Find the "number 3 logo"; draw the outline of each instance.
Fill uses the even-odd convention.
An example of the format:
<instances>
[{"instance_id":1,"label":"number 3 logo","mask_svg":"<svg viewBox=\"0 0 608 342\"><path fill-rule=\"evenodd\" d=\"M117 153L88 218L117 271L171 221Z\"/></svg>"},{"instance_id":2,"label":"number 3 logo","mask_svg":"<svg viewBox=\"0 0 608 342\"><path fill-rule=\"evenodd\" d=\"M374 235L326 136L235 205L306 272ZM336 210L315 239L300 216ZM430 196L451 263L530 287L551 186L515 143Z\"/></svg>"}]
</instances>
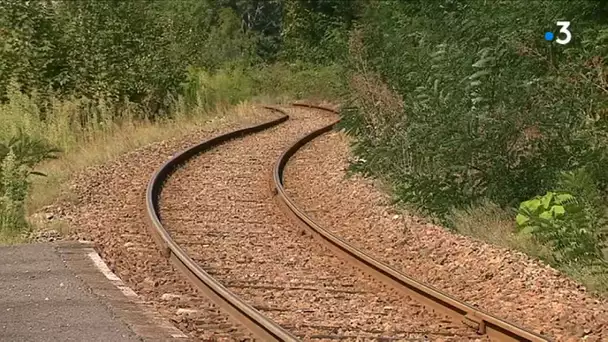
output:
<instances>
[{"instance_id":1,"label":"number 3 logo","mask_svg":"<svg viewBox=\"0 0 608 342\"><path fill-rule=\"evenodd\" d=\"M562 33L566 35L565 39L557 38L555 42L562 45L568 44L571 40L572 39L572 35L570 31L568 29L570 25L570 21L557 21L557 26L561 27L559 32Z\"/></svg>"}]
</instances>

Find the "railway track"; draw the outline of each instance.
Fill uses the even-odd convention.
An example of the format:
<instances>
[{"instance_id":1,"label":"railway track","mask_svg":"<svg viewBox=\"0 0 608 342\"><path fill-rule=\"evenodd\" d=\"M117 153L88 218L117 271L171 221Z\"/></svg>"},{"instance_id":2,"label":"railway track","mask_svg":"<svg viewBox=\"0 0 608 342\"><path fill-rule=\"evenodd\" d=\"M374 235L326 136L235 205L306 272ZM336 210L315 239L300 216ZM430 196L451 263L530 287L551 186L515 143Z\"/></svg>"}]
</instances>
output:
<instances>
[{"instance_id":1,"label":"railway track","mask_svg":"<svg viewBox=\"0 0 608 342\"><path fill-rule=\"evenodd\" d=\"M335 112L321 107L297 105L290 115L278 108L266 107L280 115L277 119L210 139L177 154L154 173L148 185L146 203L150 230L162 252L201 291L245 328L254 338L265 341L332 340L437 340L454 341L477 340L518 341L547 341L547 339L481 311L431 287L416 281L365 254L316 224L286 195L282 180L283 169L292 155L310 140L332 129L338 118Z\"/></svg>"}]
</instances>

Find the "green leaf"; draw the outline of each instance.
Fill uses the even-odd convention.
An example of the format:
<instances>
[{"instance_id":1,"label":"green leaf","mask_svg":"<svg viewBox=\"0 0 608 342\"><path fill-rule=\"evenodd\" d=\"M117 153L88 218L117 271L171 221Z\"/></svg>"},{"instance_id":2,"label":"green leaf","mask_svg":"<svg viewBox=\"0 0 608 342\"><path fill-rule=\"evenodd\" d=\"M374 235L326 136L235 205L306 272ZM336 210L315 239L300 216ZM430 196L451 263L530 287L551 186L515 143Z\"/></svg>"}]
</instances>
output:
<instances>
[{"instance_id":1,"label":"green leaf","mask_svg":"<svg viewBox=\"0 0 608 342\"><path fill-rule=\"evenodd\" d=\"M544 209L549 209L551 202L553 198L553 194L552 192L548 192L546 195L541 198L541 203Z\"/></svg>"},{"instance_id":2,"label":"green leaf","mask_svg":"<svg viewBox=\"0 0 608 342\"><path fill-rule=\"evenodd\" d=\"M518 214L516 217L516 221L517 225L521 227L522 226L526 225L530 220L528 217L522 214Z\"/></svg>"},{"instance_id":3,"label":"green leaf","mask_svg":"<svg viewBox=\"0 0 608 342\"><path fill-rule=\"evenodd\" d=\"M478 68L482 68L483 67L489 62L494 60L494 58L492 57L487 57L481 59L472 65L472 67Z\"/></svg>"},{"instance_id":4,"label":"green leaf","mask_svg":"<svg viewBox=\"0 0 608 342\"><path fill-rule=\"evenodd\" d=\"M535 226L529 225L531 226L527 226L523 229L522 229L521 233L526 234L530 234L534 233L537 229L537 227Z\"/></svg>"},{"instance_id":5,"label":"green leaf","mask_svg":"<svg viewBox=\"0 0 608 342\"><path fill-rule=\"evenodd\" d=\"M490 72L486 70L481 70L477 72L476 72L468 77L470 80L474 80L483 76L490 74Z\"/></svg>"},{"instance_id":6,"label":"green leaf","mask_svg":"<svg viewBox=\"0 0 608 342\"><path fill-rule=\"evenodd\" d=\"M560 205L555 205L551 208L551 212L554 218L555 217L560 217L564 215L565 213L566 212L564 207Z\"/></svg>"},{"instance_id":7,"label":"green leaf","mask_svg":"<svg viewBox=\"0 0 608 342\"><path fill-rule=\"evenodd\" d=\"M482 97L476 97L472 99L472 102L475 104L482 102L485 99Z\"/></svg>"},{"instance_id":8,"label":"green leaf","mask_svg":"<svg viewBox=\"0 0 608 342\"><path fill-rule=\"evenodd\" d=\"M526 209L532 212L536 212L539 207L540 207L541 203L540 199L536 198L530 200L522 202L520 206L520 209Z\"/></svg>"},{"instance_id":9,"label":"green leaf","mask_svg":"<svg viewBox=\"0 0 608 342\"><path fill-rule=\"evenodd\" d=\"M546 211L542 212L539 216L539 218L547 220L551 220L553 218L551 212L549 211Z\"/></svg>"},{"instance_id":10,"label":"green leaf","mask_svg":"<svg viewBox=\"0 0 608 342\"><path fill-rule=\"evenodd\" d=\"M574 199L574 196L570 194L566 193L562 193L555 196L554 199L556 204L561 204L567 201Z\"/></svg>"}]
</instances>

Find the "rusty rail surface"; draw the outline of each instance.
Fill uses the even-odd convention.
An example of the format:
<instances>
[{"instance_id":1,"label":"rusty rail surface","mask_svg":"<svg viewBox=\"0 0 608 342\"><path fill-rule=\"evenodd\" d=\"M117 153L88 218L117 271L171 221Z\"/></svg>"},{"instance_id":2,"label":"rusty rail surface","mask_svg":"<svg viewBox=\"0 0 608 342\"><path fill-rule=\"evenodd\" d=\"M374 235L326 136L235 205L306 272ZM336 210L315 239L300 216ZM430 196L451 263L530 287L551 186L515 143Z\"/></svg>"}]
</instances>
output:
<instances>
[{"instance_id":1,"label":"rusty rail surface","mask_svg":"<svg viewBox=\"0 0 608 342\"><path fill-rule=\"evenodd\" d=\"M195 262L186 253L172 238L169 233L162 225L158 208L158 202L163 184L178 166L183 164L191 158L200 153L222 144L230 140L261 131L280 124L288 120L289 116L282 110L272 107L263 107L283 114L280 118L257 125L241 129L209 139L174 155L171 159L164 163L152 176L148 184L145 198L149 231L160 248L163 255L169 259L178 270L188 277L191 282L217 305L228 313L254 335L263 341L288 341L292 342L299 341L299 339L259 312L221 284L207 273Z\"/></svg>"},{"instance_id":2,"label":"rusty rail surface","mask_svg":"<svg viewBox=\"0 0 608 342\"><path fill-rule=\"evenodd\" d=\"M302 147L315 138L331 130L340 121L337 120L331 124L312 132L296 142L281 155L276 163L272 174L273 192L284 211L304 228L328 247L340 257L347 260L366 273L385 283L403 293L416 299L431 309L445 314L473 328L480 334L484 334L497 341L516 341L547 342L549 339L475 308L472 306L434 288L413 279L361 251L339 237L320 226L308 216L290 198L286 193L283 182L283 175L284 169L290 158ZM291 105L318 109L338 114L335 110L325 107L300 103L295 103Z\"/></svg>"}]
</instances>

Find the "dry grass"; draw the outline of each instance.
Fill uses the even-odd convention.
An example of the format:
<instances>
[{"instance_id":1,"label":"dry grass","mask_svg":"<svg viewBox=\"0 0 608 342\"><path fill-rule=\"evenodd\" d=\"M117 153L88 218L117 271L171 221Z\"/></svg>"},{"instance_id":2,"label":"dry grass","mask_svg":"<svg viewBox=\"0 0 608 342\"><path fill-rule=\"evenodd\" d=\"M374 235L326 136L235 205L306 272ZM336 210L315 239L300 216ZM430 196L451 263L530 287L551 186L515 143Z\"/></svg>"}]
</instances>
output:
<instances>
[{"instance_id":1,"label":"dry grass","mask_svg":"<svg viewBox=\"0 0 608 342\"><path fill-rule=\"evenodd\" d=\"M477 206L463 210L454 210L450 218L454 228L458 233L485 241L492 244L523 252L533 257L538 258L550 264L554 264L549 247L545 246L534 240L529 236L515 234L515 221L512 214L489 201L486 201ZM558 265L559 269L577 281L585 285L589 290L604 296L608 295L608 276L606 269L577 265Z\"/></svg>"},{"instance_id":2,"label":"dry grass","mask_svg":"<svg viewBox=\"0 0 608 342\"><path fill-rule=\"evenodd\" d=\"M43 101L34 94L26 95L21 93L17 85L11 86L8 92L8 101L0 105L0 142L4 142L21 133L35 140L47 142L63 151L58 159L38 165L36 169L47 174L46 178L32 178L31 188L27 189L29 196L25 204L22 199L11 199L11 204L30 214L55 201L61 193L70 198L70 193L61 187L73 174L93 165L101 164L121 154L152 142L177 137L197 129L211 128L225 120L237 120L239 115L253 115L252 105L242 101L254 101L258 103L284 103L291 99L304 98L323 99L338 95L341 84L337 75L341 69L337 67L314 69L299 69L284 65L275 65L267 68L244 70L221 71L212 75L201 72L196 82L190 86L185 99L181 97L175 99L168 114L155 116L172 118L154 122L144 119L148 116L135 104L117 105L99 100L77 98ZM6 229L0 226L0 235L26 233L29 229L24 223L13 224ZM40 102L49 104L43 111L39 106Z\"/></svg>"},{"instance_id":3,"label":"dry grass","mask_svg":"<svg viewBox=\"0 0 608 342\"><path fill-rule=\"evenodd\" d=\"M19 132L47 142L61 149L57 159L46 161L36 166L36 171L44 173L47 177L31 176L27 199L25 203L15 201L14 205L24 206L28 217L29 227L14 227L10 229L0 229L0 244L13 244L26 242L31 230L50 229L63 233L63 227L53 227L48 225L48 220L41 220L35 214L44 207L53 203L60 199L70 201L75 198L66 185L70 178L88 167L105 163L125 153L156 141L166 140L184 135L196 130L211 130L229 122L236 122L246 119L255 119L261 112L258 106L246 101L233 105L220 99L215 104L187 108L181 100L176 101L169 116L155 121L147 120L144 115L135 108L127 106L117 110L103 104L99 104L91 110L83 100L73 99L54 102L50 109L44 114L35 104L35 100L19 93L13 93L9 102L0 105L0 141L6 141ZM83 123L82 118L93 118ZM45 115L48 119L42 120Z\"/></svg>"},{"instance_id":4,"label":"dry grass","mask_svg":"<svg viewBox=\"0 0 608 342\"><path fill-rule=\"evenodd\" d=\"M4 235L0 235L0 246L7 245L11 245L22 244L28 241L27 237L23 235L10 235L6 236Z\"/></svg>"},{"instance_id":5,"label":"dry grass","mask_svg":"<svg viewBox=\"0 0 608 342\"><path fill-rule=\"evenodd\" d=\"M566 266L562 267L562 270L571 277L583 284L591 291L600 295L608 298L608 274L605 268L595 267L579 267L581 266Z\"/></svg>"},{"instance_id":6,"label":"dry grass","mask_svg":"<svg viewBox=\"0 0 608 342\"><path fill-rule=\"evenodd\" d=\"M219 105L212 111L198 112L194 111L177 113L174 118L155 122L151 122L147 120L137 121L132 121L114 128L106 133L98 132L77 145L66 150L59 159L49 161L36 168L48 176L33 179L32 189L28 202L28 212L32 214L41 208L52 203L61 194L69 199L71 193L62 186L72 175L91 166L102 164L115 158L120 155L140 147L154 142L182 136L199 129L212 129L220 126L228 121L237 121L242 119L255 117L260 108L249 102L244 102L235 106Z\"/></svg>"},{"instance_id":7,"label":"dry grass","mask_svg":"<svg viewBox=\"0 0 608 342\"><path fill-rule=\"evenodd\" d=\"M514 230L515 226L512 216L507 212L493 203L487 201L481 205L467 210L455 211L452 218L454 222L455 229L461 234L481 239L489 243L500 246L523 251L532 256L548 261L552 261L550 250L534 241L531 237L515 234Z\"/></svg>"}]
</instances>

